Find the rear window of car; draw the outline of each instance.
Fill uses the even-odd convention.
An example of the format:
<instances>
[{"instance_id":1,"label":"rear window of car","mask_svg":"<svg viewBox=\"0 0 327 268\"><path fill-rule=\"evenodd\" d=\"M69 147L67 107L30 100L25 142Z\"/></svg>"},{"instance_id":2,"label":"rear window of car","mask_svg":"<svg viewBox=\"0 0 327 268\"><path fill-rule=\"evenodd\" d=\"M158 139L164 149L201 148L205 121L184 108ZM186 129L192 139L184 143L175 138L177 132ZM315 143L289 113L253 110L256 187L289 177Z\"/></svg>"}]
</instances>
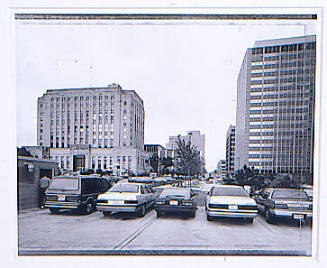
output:
<instances>
[{"instance_id":1,"label":"rear window of car","mask_svg":"<svg viewBox=\"0 0 327 268\"><path fill-rule=\"evenodd\" d=\"M164 198L169 196L180 197L186 198L189 199L190 197L190 191L181 190L175 189L167 189L163 190L161 194L160 193L159 198Z\"/></svg>"},{"instance_id":2,"label":"rear window of car","mask_svg":"<svg viewBox=\"0 0 327 268\"><path fill-rule=\"evenodd\" d=\"M48 189L51 190L61 190L65 191L72 190L79 190L79 180L74 178L54 178L51 183Z\"/></svg>"},{"instance_id":3,"label":"rear window of car","mask_svg":"<svg viewBox=\"0 0 327 268\"><path fill-rule=\"evenodd\" d=\"M281 199L302 200L308 200L308 198L307 194L303 191L295 190L291 190L292 189L288 190L274 190L273 195L272 193L272 198L275 199Z\"/></svg>"},{"instance_id":4,"label":"rear window of car","mask_svg":"<svg viewBox=\"0 0 327 268\"><path fill-rule=\"evenodd\" d=\"M139 186L138 185L128 184L117 184L113 186L109 191L110 192L126 192L137 193L139 189Z\"/></svg>"},{"instance_id":5,"label":"rear window of car","mask_svg":"<svg viewBox=\"0 0 327 268\"><path fill-rule=\"evenodd\" d=\"M213 187L211 191L211 196L233 196L248 197L248 194L242 188L238 188L230 187L231 188L225 187Z\"/></svg>"}]
</instances>

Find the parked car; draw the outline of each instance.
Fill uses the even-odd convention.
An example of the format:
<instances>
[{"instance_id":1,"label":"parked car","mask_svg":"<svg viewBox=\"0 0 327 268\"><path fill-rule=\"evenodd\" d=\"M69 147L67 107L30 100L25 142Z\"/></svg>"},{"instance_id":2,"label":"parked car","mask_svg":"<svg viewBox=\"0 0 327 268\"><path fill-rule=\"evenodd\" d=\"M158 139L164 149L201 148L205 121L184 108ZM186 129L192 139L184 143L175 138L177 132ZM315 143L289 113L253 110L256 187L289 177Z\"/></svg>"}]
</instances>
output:
<instances>
[{"instance_id":1,"label":"parked car","mask_svg":"<svg viewBox=\"0 0 327 268\"><path fill-rule=\"evenodd\" d=\"M300 221L312 219L312 202L306 193L302 190L293 189L271 188L265 188L256 195L255 198L259 211L262 212L265 218L268 223L274 223L279 218L285 218Z\"/></svg>"},{"instance_id":2,"label":"parked car","mask_svg":"<svg viewBox=\"0 0 327 268\"><path fill-rule=\"evenodd\" d=\"M77 210L81 213L85 214L89 214L96 209L95 207L97 196L107 191L110 187L110 183L106 178L86 176L85 175L69 176L64 175L62 176L54 177L45 193L46 195L45 200L44 207L49 208L52 213L57 213L61 209L68 209Z\"/></svg>"},{"instance_id":3,"label":"parked car","mask_svg":"<svg viewBox=\"0 0 327 268\"><path fill-rule=\"evenodd\" d=\"M196 205L193 198L195 195L190 189L172 188L165 188L158 197L154 205L154 209L155 209L157 213L157 218L165 214L173 212L174 213L178 213L187 214L194 218L195 215Z\"/></svg>"},{"instance_id":4,"label":"parked car","mask_svg":"<svg viewBox=\"0 0 327 268\"><path fill-rule=\"evenodd\" d=\"M113 212L135 212L141 217L145 215L147 209L152 206L157 196L153 190L150 186L134 183L119 183L115 185L109 190L105 193L98 196L97 204L96 207L98 211L102 211L104 215L108 215Z\"/></svg>"},{"instance_id":5,"label":"parked car","mask_svg":"<svg viewBox=\"0 0 327 268\"><path fill-rule=\"evenodd\" d=\"M227 185L220 185L218 186L214 186L209 192L206 199L206 204L207 220L211 221L213 217L222 217L243 218L247 223L252 223L258 212L257 208L256 203L241 186Z\"/></svg>"},{"instance_id":6,"label":"parked car","mask_svg":"<svg viewBox=\"0 0 327 268\"><path fill-rule=\"evenodd\" d=\"M313 186L309 185L302 185L301 189L306 192L306 193L308 196L311 202L313 199Z\"/></svg>"}]
</instances>

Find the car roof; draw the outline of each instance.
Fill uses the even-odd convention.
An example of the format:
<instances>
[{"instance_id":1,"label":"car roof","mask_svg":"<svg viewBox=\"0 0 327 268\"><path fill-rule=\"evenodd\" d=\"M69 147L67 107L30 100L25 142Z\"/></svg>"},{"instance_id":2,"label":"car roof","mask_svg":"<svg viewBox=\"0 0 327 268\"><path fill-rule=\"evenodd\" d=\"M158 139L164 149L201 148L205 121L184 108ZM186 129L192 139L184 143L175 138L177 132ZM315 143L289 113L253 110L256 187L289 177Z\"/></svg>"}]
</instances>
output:
<instances>
[{"instance_id":1,"label":"car roof","mask_svg":"<svg viewBox=\"0 0 327 268\"><path fill-rule=\"evenodd\" d=\"M263 190L267 191L271 191L269 192L273 191L277 191L275 190L280 191L284 191L286 190L291 191L289 190L296 191L303 191L302 189L288 188L266 188Z\"/></svg>"},{"instance_id":2,"label":"car roof","mask_svg":"<svg viewBox=\"0 0 327 268\"><path fill-rule=\"evenodd\" d=\"M85 175L74 175L76 176L68 175L61 175L59 176L53 177L53 179L108 179L104 177L93 176Z\"/></svg>"},{"instance_id":3,"label":"car roof","mask_svg":"<svg viewBox=\"0 0 327 268\"><path fill-rule=\"evenodd\" d=\"M243 189L243 187L238 185L222 185L217 184L211 188L239 188Z\"/></svg>"},{"instance_id":4,"label":"car roof","mask_svg":"<svg viewBox=\"0 0 327 268\"><path fill-rule=\"evenodd\" d=\"M115 185L123 185L121 184L126 185L132 185L143 186L147 186L149 185L145 185L140 183L136 183L132 182L134 183L125 182L119 183L119 182Z\"/></svg>"}]
</instances>

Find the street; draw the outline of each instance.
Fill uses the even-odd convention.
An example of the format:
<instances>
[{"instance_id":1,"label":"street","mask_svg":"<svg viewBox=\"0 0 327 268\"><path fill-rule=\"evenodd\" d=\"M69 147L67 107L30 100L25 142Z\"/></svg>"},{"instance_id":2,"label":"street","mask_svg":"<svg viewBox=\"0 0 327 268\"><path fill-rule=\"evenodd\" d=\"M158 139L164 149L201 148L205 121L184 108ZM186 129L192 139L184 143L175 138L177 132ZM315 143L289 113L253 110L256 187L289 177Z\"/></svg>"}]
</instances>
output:
<instances>
[{"instance_id":1,"label":"street","mask_svg":"<svg viewBox=\"0 0 327 268\"><path fill-rule=\"evenodd\" d=\"M195 218L184 218L180 216L174 215L157 218L155 210L150 209L143 218L139 218L132 214L117 213L106 217L101 213L97 211L89 215L78 215L68 211L64 211L58 215L51 214L48 209L38 209L26 210L19 213L18 217L19 255L60 254L110 254L181 254L246 255L302 255L307 256L311 255L312 228L308 222L299 227L296 223L281 222L275 225L268 224L261 215L258 215L253 224L247 224L240 220L224 219L218 219L211 222L207 222L204 204L204 193L198 197L198 207Z\"/></svg>"}]
</instances>

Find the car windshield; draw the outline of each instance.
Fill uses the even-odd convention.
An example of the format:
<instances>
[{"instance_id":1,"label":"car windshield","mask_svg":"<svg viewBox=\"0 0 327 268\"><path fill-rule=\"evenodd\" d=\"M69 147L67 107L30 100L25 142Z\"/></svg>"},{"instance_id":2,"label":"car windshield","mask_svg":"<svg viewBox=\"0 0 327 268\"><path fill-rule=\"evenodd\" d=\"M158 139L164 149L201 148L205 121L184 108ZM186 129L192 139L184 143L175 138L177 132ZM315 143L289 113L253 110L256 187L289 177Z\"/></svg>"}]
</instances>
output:
<instances>
[{"instance_id":1,"label":"car windshield","mask_svg":"<svg viewBox=\"0 0 327 268\"><path fill-rule=\"evenodd\" d=\"M248 197L248 195L242 188L226 187L215 187L212 189L211 196L233 196Z\"/></svg>"},{"instance_id":2,"label":"car windshield","mask_svg":"<svg viewBox=\"0 0 327 268\"><path fill-rule=\"evenodd\" d=\"M190 191L177 189L166 189L162 191L162 192L159 196L159 198L163 198L171 196L176 197L181 197L186 199L190 199Z\"/></svg>"},{"instance_id":3,"label":"car windshield","mask_svg":"<svg viewBox=\"0 0 327 268\"><path fill-rule=\"evenodd\" d=\"M308 200L308 196L307 195L304 191L288 189L284 189L286 190L274 190L272 197L274 199L283 199L304 200Z\"/></svg>"},{"instance_id":4,"label":"car windshield","mask_svg":"<svg viewBox=\"0 0 327 268\"><path fill-rule=\"evenodd\" d=\"M117 184L113 186L109 191L110 192L126 192L137 193L139 188L139 186L138 185L128 184Z\"/></svg>"},{"instance_id":5,"label":"car windshield","mask_svg":"<svg viewBox=\"0 0 327 268\"><path fill-rule=\"evenodd\" d=\"M73 190L78 190L79 188L79 180L74 178L54 178L51 183L48 189L51 190L60 190L64 191Z\"/></svg>"}]
</instances>

